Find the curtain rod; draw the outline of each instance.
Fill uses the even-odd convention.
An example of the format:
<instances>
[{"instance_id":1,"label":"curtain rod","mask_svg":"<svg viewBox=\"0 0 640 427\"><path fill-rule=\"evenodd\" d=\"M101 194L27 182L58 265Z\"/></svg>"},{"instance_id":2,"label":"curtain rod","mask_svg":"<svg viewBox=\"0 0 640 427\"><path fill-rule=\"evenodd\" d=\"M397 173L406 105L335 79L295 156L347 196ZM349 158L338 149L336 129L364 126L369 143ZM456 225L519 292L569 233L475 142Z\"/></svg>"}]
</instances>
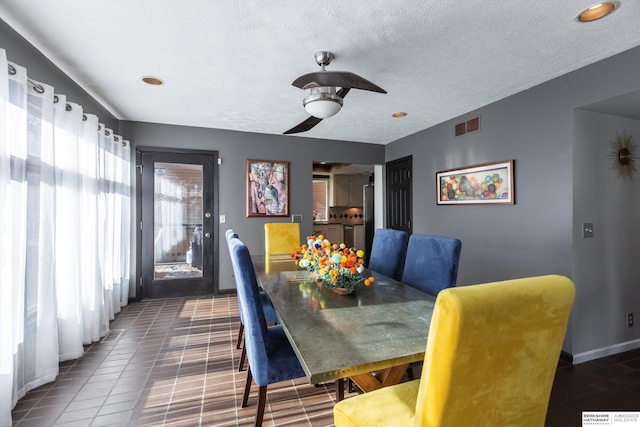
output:
<instances>
[{"instance_id":1,"label":"curtain rod","mask_svg":"<svg viewBox=\"0 0 640 427\"><path fill-rule=\"evenodd\" d=\"M36 92L41 94L45 92L44 88L39 84L27 78L28 84L33 87ZM11 75L15 75L17 72L14 66L8 63L8 73ZM65 104L65 111L71 111L72 109L71 104ZM59 97L56 95L54 95L54 101L55 103L59 102ZM120 138L116 135L114 135L115 142L119 142ZM87 115L83 114L82 120L85 121L87 120ZM105 132L106 136L110 136L110 132L106 129ZM123 139L122 144L124 146L126 146L126 143ZM101 126L99 125L97 130L101 130Z\"/></svg>"},{"instance_id":2,"label":"curtain rod","mask_svg":"<svg viewBox=\"0 0 640 427\"><path fill-rule=\"evenodd\" d=\"M45 92L44 88L39 84L27 78L27 80L28 84L32 86L36 92L41 94ZM10 75L15 75L17 71L16 70L11 64L8 64L8 71Z\"/></svg>"}]
</instances>

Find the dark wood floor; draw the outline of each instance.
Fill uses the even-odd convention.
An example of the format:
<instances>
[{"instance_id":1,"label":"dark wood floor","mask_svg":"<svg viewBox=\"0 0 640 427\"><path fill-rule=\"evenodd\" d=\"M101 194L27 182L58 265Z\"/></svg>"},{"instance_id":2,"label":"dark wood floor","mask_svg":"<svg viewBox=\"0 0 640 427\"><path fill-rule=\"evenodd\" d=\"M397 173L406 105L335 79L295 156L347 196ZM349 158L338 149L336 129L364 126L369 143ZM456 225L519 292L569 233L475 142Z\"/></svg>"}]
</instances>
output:
<instances>
[{"instance_id":1,"label":"dark wood floor","mask_svg":"<svg viewBox=\"0 0 640 427\"><path fill-rule=\"evenodd\" d=\"M640 348L630 351L574 365L561 362L557 370L551 397L547 418L546 427L569 427L582 425L582 411L640 411Z\"/></svg>"},{"instance_id":2,"label":"dark wood floor","mask_svg":"<svg viewBox=\"0 0 640 427\"><path fill-rule=\"evenodd\" d=\"M237 300L235 296L221 296L213 298L195 298L135 303L125 307L111 324L113 332L100 342L87 347L84 358L62 363L57 380L32 391L20 400L12 413L14 426L25 427L63 426L70 427L105 426L173 426L177 427L252 426L255 412L256 393L255 386L247 408L239 407L246 371L238 372L239 351L235 347L238 322ZM640 411L640 349L576 365L561 362L557 370L546 423L547 427L581 427L582 411ZM315 388L303 378L270 386L264 426L332 426L335 391L332 383ZM354 392L346 392L347 399Z\"/></svg>"}]
</instances>

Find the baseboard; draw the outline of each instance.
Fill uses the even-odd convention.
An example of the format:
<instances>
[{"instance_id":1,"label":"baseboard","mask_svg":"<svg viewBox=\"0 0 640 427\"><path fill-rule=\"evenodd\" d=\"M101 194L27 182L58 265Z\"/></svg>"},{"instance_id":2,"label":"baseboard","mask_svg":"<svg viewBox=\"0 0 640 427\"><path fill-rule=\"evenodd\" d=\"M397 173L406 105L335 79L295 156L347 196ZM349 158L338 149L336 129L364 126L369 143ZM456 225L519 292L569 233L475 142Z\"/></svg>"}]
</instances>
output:
<instances>
[{"instance_id":1,"label":"baseboard","mask_svg":"<svg viewBox=\"0 0 640 427\"><path fill-rule=\"evenodd\" d=\"M573 355L573 364L577 364L600 358L640 348L640 339L630 341L616 344L614 345L592 350L585 352Z\"/></svg>"},{"instance_id":2,"label":"baseboard","mask_svg":"<svg viewBox=\"0 0 640 427\"><path fill-rule=\"evenodd\" d=\"M236 294L237 292L236 288L231 288L233 289L226 289L218 290L218 294L199 295L202 296L206 296L225 295ZM142 298L133 297L129 297L128 300L128 304L144 301L143 300ZM184 297L171 297L169 298L158 298L158 300L168 299L179 299ZM146 301L150 301L152 299L143 299Z\"/></svg>"}]
</instances>

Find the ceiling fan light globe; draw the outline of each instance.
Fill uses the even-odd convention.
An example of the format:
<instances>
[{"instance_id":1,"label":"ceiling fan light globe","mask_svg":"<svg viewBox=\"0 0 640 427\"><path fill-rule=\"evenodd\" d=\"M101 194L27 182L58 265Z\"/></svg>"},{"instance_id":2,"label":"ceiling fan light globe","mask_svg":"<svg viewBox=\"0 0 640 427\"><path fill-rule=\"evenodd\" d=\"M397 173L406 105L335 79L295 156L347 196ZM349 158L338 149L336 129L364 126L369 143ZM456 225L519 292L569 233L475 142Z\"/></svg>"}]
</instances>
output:
<instances>
[{"instance_id":1,"label":"ceiling fan light globe","mask_svg":"<svg viewBox=\"0 0 640 427\"><path fill-rule=\"evenodd\" d=\"M311 101L305 104L305 108L308 113L312 116L323 119L328 118L338 113L341 109L342 105L334 100L329 99L325 100L320 99Z\"/></svg>"},{"instance_id":2,"label":"ceiling fan light globe","mask_svg":"<svg viewBox=\"0 0 640 427\"><path fill-rule=\"evenodd\" d=\"M303 104L307 112L312 116L322 119L330 117L336 114L340 111L343 104L342 98L336 94L334 87L317 87L311 89L311 94L303 100Z\"/></svg>"}]
</instances>

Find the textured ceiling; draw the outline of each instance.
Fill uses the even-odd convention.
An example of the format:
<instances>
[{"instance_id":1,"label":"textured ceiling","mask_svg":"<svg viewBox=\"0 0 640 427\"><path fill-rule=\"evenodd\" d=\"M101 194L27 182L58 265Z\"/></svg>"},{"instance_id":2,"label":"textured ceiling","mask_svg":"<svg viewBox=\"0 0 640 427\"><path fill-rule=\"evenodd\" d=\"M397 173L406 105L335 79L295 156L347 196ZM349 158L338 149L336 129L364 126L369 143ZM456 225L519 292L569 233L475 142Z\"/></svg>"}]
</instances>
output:
<instances>
[{"instance_id":1,"label":"textured ceiling","mask_svg":"<svg viewBox=\"0 0 640 427\"><path fill-rule=\"evenodd\" d=\"M0 17L120 119L273 134L280 134L308 117L301 104L306 92L290 85L297 76L319 70L313 58L314 52L327 49L336 55L328 70L351 71L383 87L389 94L353 90L346 96L342 111L309 131L288 138L309 137L386 144L599 60L640 45L640 0L622 0L614 15L588 24L579 24L574 17L596 0L351 0L275 0L271 1L185 0L1 0ZM160 76L167 84L156 88L140 82L143 75ZM407 111L406 118L393 119L392 112Z\"/></svg>"}]
</instances>

